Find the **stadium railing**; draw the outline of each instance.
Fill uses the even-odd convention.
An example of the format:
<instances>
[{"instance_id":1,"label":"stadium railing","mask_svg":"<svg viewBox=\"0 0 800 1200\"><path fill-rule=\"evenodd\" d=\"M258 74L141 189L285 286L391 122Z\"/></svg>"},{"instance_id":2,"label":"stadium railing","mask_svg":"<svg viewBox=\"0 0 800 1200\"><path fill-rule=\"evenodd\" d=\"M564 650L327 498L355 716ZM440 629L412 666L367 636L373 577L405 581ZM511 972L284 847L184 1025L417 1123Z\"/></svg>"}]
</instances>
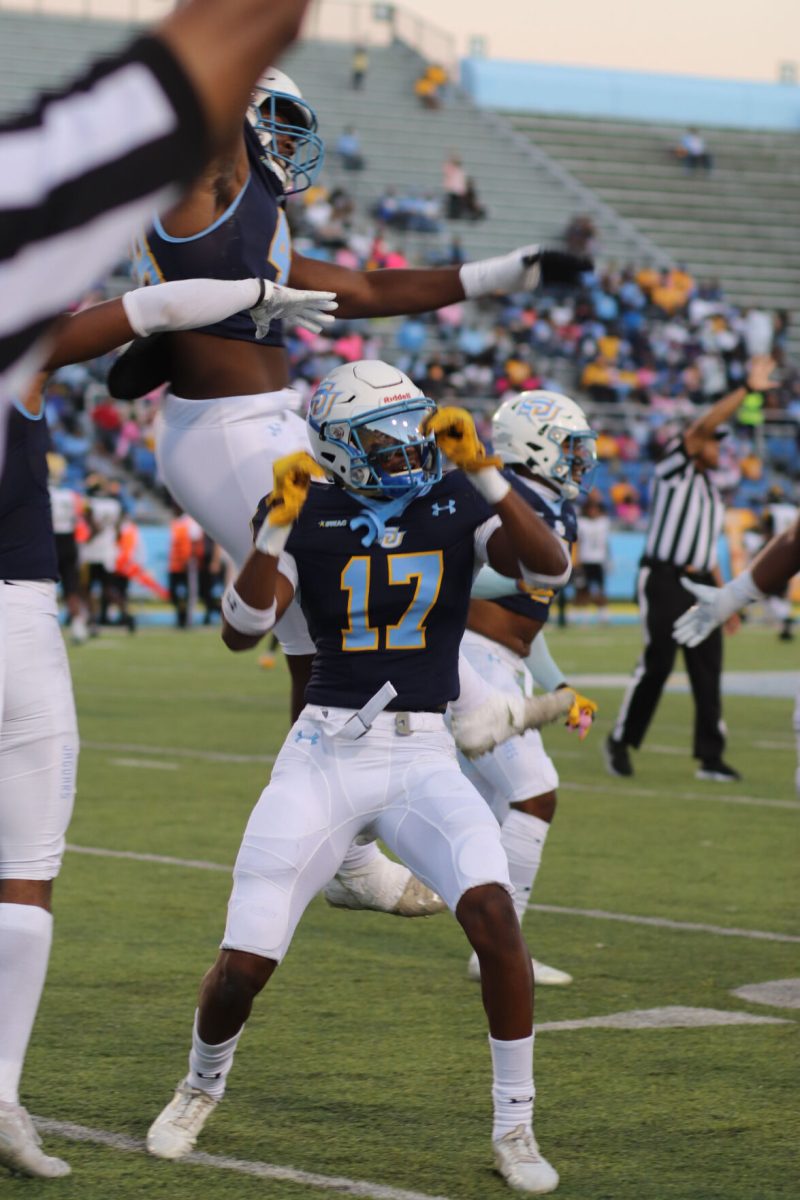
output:
<instances>
[{"instance_id":1,"label":"stadium railing","mask_svg":"<svg viewBox=\"0 0 800 1200\"><path fill-rule=\"evenodd\" d=\"M393 3L369 3L347 0L314 0L304 27L304 37L347 42L369 46L385 45L396 39L403 41L427 60L442 64L453 78L457 78L457 55L455 37L420 16ZM160 18L174 7L174 0L0 0L0 11L30 12L54 15L128 22L150 22Z\"/></svg>"}]
</instances>

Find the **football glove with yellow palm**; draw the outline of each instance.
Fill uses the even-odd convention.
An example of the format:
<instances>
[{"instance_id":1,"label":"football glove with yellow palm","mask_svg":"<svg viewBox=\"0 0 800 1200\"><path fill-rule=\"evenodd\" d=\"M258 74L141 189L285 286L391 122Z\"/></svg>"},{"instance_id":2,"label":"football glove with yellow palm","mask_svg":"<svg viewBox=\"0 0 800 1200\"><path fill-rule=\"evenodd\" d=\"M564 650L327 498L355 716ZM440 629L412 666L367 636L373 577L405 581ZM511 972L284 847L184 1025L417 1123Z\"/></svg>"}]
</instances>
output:
<instances>
[{"instance_id":1,"label":"football glove with yellow palm","mask_svg":"<svg viewBox=\"0 0 800 1200\"><path fill-rule=\"evenodd\" d=\"M454 406L445 406L427 417L423 425L423 432L434 434L439 449L455 466L466 472L471 483L490 504L499 503L511 488L497 469L503 464L498 457L488 455L478 436L473 418L467 410Z\"/></svg>"},{"instance_id":2,"label":"football glove with yellow palm","mask_svg":"<svg viewBox=\"0 0 800 1200\"><path fill-rule=\"evenodd\" d=\"M306 451L299 451L276 460L273 467L273 489L268 498L268 514L255 539L255 548L262 553L277 557L284 546L294 523L301 511L313 478L324 478L325 472Z\"/></svg>"}]
</instances>

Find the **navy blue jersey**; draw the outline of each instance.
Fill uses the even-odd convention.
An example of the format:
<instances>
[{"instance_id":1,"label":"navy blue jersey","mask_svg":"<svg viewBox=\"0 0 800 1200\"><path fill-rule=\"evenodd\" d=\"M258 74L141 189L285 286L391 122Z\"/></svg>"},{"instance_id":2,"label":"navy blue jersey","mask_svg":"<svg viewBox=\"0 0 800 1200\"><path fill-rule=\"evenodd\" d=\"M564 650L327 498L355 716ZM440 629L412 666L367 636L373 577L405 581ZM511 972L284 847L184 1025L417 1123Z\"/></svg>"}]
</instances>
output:
<instances>
[{"instance_id":1,"label":"navy blue jersey","mask_svg":"<svg viewBox=\"0 0 800 1200\"><path fill-rule=\"evenodd\" d=\"M283 192L279 179L262 161L263 150L249 123L244 127L250 173L247 183L225 213L203 232L187 238L173 238L165 232L160 221L134 246L133 257L134 272L141 285L195 278L234 280L254 277L268 279L280 284L287 284L291 265L291 237L285 213L281 205ZM215 324L201 328L199 332L237 340L256 341L256 328L248 313L237 313ZM257 340L260 345L277 346L283 345L282 322L273 321L265 338Z\"/></svg>"},{"instance_id":2,"label":"navy blue jersey","mask_svg":"<svg viewBox=\"0 0 800 1200\"><path fill-rule=\"evenodd\" d=\"M317 648L306 696L307 703L359 708L388 680L399 693L388 707L394 710L438 710L459 695L458 653L465 626L475 563L474 531L494 514L461 472L453 472L434 485L426 495L413 501L401 516L388 521L384 535L367 548L362 545L363 530L351 530L350 521L364 510L348 491L334 485L314 483L285 548L297 564L299 600ZM254 520L256 526L265 518L264 502Z\"/></svg>"},{"instance_id":3,"label":"navy blue jersey","mask_svg":"<svg viewBox=\"0 0 800 1200\"><path fill-rule=\"evenodd\" d=\"M0 483L0 578L10 580L57 580L59 576L51 513L46 455L50 447L49 431L44 415L35 418L19 408L12 408L8 420L7 447Z\"/></svg>"},{"instance_id":4,"label":"navy blue jersey","mask_svg":"<svg viewBox=\"0 0 800 1200\"><path fill-rule=\"evenodd\" d=\"M531 487L513 470L507 468L502 472L514 489L560 538L571 548L576 543L578 532L576 511L571 502L553 496L553 507L538 491ZM538 585L527 584L522 578L512 584L508 595L495 598L493 602L515 613L543 623L548 620L550 606L556 593L554 589Z\"/></svg>"}]
</instances>

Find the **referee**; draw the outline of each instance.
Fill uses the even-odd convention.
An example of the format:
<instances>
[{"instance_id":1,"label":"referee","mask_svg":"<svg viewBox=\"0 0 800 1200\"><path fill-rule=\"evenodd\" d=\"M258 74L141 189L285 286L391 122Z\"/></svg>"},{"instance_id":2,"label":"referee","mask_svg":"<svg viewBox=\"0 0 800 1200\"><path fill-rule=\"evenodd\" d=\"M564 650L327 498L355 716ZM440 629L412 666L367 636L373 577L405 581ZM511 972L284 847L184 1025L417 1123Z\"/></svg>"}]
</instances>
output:
<instances>
[{"instance_id":1,"label":"referee","mask_svg":"<svg viewBox=\"0 0 800 1200\"><path fill-rule=\"evenodd\" d=\"M26 392L46 355L46 336L55 318L114 264L141 223L176 200L212 156L225 147L241 125L241 112L256 78L296 36L309 0L188 0L149 35L140 38L121 53L98 64L59 94L40 99L32 111L0 126L0 467L8 403Z\"/></svg>"},{"instance_id":2,"label":"referee","mask_svg":"<svg viewBox=\"0 0 800 1200\"><path fill-rule=\"evenodd\" d=\"M718 465L722 425L734 414L749 393L768 391L774 362L766 355L751 361L746 384L727 395L666 446L662 457L655 467L650 522L638 580L638 601L643 622L644 650L630 682L612 734L606 740L604 750L609 773L626 777L634 775L629 748L640 748L674 663L678 646L673 636L674 621L693 604L693 597L680 582L687 577L700 584L723 585L716 553L724 518L724 504L710 474ZM721 703L722 633L718 628L698 646L682 648L695 705L693 756L699 760L697 779L725 782L740 780L740 774L722 760L725 742ZM727 632L736 631L738 618L725 624Z\"/></svg>"}]
</instances>

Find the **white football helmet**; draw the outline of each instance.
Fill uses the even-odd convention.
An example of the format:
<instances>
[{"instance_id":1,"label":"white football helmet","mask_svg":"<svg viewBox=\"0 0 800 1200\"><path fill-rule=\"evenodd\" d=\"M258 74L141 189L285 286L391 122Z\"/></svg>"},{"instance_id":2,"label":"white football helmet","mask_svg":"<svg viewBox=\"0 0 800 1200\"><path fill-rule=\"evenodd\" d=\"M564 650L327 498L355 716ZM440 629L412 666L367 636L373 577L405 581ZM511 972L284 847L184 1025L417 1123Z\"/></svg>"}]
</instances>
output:
<instances>
[{"instance_id":1,"label":"white football helmet","mask_svg":"<svg viewBox=\"0 0 800 1200\"><path fill-rule=\"evenodd\" d=\"M377 360L362 360L338 366L323 379L312 396L307 417L308 430L314 456L331 478L351 490L384 499L410 494L441 479L441 458L434 435L425 435L421 429L422 421L437 408L406 375L387 363Z\"/></svg>"},{"instance_id":2,"label":"white football helmet","mask_svg":"<svg viewBox=\"0 0 800 1200\"><path fill-rule=\"evenodd\" d=\"M588 486L589 478L596 464L596 432L591 429L580 406L568 396L553 391L533 390L506 399L495 412L492 421L492 440L494 451L506 465L524 465L534 474L552 483L565 499L572 500Z\"/></svg>"},{"instance_id":3,"label":"white football helmet","mask_svg":"<svg viewBox=\"0 0 800 1200\"><path fill-rule=\"evenodd\" d=\"M303 98L299 88L287 74L271 66L258 78L247 115L265 152L264 161L278 176L286 194L293 194L307 189L318 175L324 159L324 146L317 132L317 118L313 109ZM280 148L279 137L285 149Z\"/></svg>"}]
</instances>

